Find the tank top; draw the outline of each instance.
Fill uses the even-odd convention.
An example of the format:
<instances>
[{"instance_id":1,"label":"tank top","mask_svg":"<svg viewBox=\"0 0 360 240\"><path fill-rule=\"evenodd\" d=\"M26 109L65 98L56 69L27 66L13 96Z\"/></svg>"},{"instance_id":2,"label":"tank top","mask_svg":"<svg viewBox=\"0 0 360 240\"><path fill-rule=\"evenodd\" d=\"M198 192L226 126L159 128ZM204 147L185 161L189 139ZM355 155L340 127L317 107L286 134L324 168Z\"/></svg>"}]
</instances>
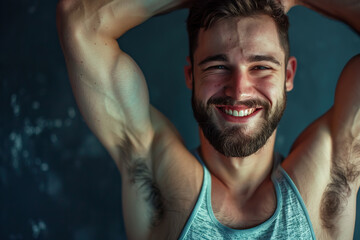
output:
<instances>
[{"instance_id":1,"label":"tank top","mask_svg":"<svg viewBox=\"0 0 360 240\"><path fill-rule=\"evenodd\" d=\"M276 210L270 218L256 227L240 230L230 228L221 224L214 215L211 203L211 175L197 152L196 150L192 152L202 165L204 170L204 174L202 186L197 201L191 214L181 234L179 239L183 240L192 239L214 239L218 240L223 239L272 239L276 240L295 239L316 239L311 222L305 206L300 194L292 180L281 166L281 154L274 154L274 165L271 176L272 181L275 187L277 202Z\"/></svg>"}]
</instances>

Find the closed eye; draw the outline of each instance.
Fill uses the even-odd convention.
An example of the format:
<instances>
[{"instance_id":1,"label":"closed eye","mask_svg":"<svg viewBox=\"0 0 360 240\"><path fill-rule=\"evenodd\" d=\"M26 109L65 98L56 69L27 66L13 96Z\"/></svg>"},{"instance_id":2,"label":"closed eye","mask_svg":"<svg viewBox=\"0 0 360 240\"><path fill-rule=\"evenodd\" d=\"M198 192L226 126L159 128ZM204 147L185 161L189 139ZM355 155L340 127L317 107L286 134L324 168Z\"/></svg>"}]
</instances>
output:
<instances>
[{"instance_id":1,"label":"closed eye","mask_svg":"<svg viewBox=\"0 0 360 240\"><path fill-rule=\"evenodd\" d=\"M260 66L256 66L251 69L253 70L268 70L272 68L264 66L258 65Z\"/></svg>"},{"instance_id":2,"label":"closed eye","mask_svg":"<svg viewBox=\"0 0 360 240\"><path fill-rule=\"evenodd\" d=\"M205 69L206 70L227 70L228 68L226 66L222 65L213 65L215 66L211 66Z\"/></svg>"}]
</instances>

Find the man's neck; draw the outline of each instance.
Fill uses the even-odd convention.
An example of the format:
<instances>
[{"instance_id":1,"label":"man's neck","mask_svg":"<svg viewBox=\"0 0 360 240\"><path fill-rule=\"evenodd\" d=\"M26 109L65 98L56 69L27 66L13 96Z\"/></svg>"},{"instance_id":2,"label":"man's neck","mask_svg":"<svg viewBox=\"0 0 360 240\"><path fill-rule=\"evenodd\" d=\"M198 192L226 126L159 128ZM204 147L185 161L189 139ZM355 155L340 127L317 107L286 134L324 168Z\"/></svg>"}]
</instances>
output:
<instances>
[{"instance_id":1,"label":"man's neck","mask_svg":"<svg viewBox=\"0 0 360 240\"><path fill-rule=\"evenodd\" d=\"M244 203L251 198L260 185L269 178L273 164L273 152L276 134L276 129L263 147L253 154L247 157L241 158L227 157L216 151L203 134L200 129L200 138L201 144L199 153L214 179L215 178L229 191L227 192L236 198L240 198L244 200Z\"/></svg>"}]
</instances>

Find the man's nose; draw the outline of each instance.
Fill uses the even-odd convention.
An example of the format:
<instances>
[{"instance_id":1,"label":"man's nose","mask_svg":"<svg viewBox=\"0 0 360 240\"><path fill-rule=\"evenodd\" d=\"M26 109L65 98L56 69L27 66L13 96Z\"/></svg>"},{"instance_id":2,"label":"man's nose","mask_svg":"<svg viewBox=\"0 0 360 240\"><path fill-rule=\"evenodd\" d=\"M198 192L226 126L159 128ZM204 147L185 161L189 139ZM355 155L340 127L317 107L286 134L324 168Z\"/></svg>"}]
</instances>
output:
<instances>
[{"instance_id":1,"label":"man's nose","mask_svg":"<svg viewBox=\"0 0 360 240\"><path fill-rule=\"evenodd\" d=\"M234 72L225 85L224 89L225 93L225 95L230 97L236 100L241 100L245 97L251 95L251 85L252 85L250 80L246 73L239 71L235 71L237 72Z\"/></svg>"}]
</instances>

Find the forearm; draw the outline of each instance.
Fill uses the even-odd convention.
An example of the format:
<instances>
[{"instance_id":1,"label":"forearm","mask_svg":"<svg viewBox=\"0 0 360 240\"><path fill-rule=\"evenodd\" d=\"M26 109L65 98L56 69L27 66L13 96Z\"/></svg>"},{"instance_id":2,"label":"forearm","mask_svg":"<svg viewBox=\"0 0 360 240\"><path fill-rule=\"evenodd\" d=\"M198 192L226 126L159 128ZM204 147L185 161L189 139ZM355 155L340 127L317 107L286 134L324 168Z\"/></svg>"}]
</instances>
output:
<instances>
[{"instance_id":1,"label":"forearm","mask_svg":"<svg viewBox=\"0 0 360 240\"><path fill-rule=\"evenodd\" d=\"M57 20L58 28L65 30L76 30L80 29L85 32L99 34L106 37L117 39L128 30L140 24L155 15L181 8L187 7L190 1L188 0L103 0L99 1L75 0L60 0L60 1L57 7Z\"/></svg>"},{"instance_id":2,"label":"forearm","mask_svg":"<svg viewBox=\"0 0 360 240\"><path fill-rule=\"evenodd\" d=\"M360 1L356 0L294 0L295 4L302 5L308 7L328 16L342 21L346 23L359 33L360 33Z\"/></svg>"}]
</instances>

